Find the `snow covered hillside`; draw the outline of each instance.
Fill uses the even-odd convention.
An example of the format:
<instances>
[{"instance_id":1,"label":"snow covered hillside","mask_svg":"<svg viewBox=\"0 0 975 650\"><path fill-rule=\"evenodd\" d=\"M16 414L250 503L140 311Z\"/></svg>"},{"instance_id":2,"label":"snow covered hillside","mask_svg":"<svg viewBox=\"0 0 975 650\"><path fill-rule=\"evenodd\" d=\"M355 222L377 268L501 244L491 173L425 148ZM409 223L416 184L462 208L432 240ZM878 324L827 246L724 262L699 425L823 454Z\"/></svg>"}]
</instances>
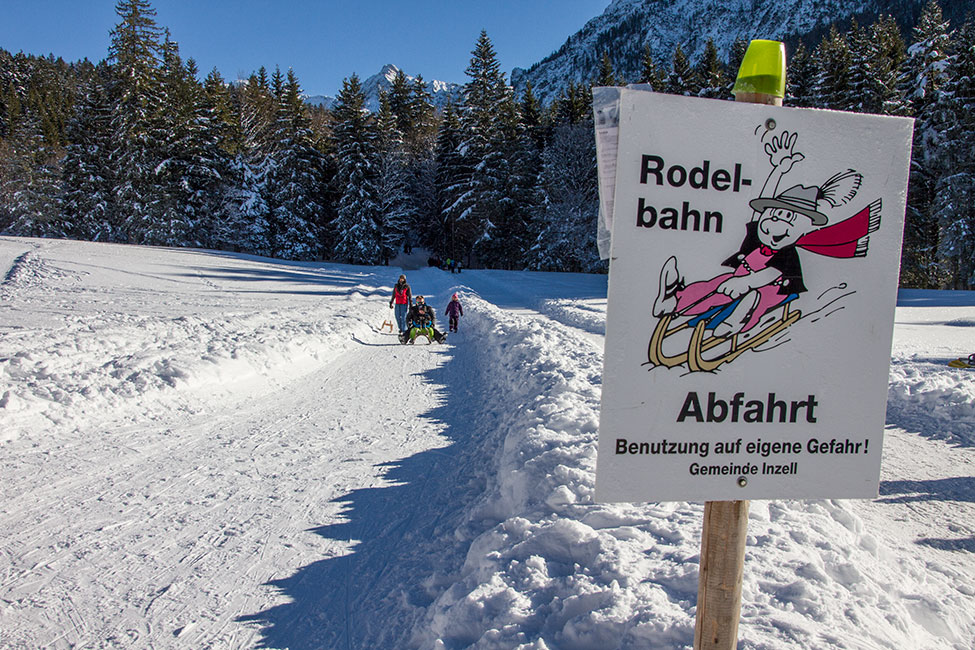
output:
<instances>
[{"instance_id":1,"label":"snow covered hillside","mask_svg":"<svg viewBox=\"0 0 975 650\"><path fill-rule=\"evenodd\" d=\"M596 504L592 502L607 278L589 275L407 269L414 293L425 295L441 314L452 292L460 293L466 315L445 345L400 346L381 323L392 318L388 294L400 268L282 262L217 252L0 237L0 648L496 648L500 649L691 648L703 503ZM751 506L739 648L756 649L971 649L975 634L975 371L950 369L945 361L975 351L975 293L903 292L897 314L880 498L862 501L754 501Z\"/></svg>"}]
</instances>

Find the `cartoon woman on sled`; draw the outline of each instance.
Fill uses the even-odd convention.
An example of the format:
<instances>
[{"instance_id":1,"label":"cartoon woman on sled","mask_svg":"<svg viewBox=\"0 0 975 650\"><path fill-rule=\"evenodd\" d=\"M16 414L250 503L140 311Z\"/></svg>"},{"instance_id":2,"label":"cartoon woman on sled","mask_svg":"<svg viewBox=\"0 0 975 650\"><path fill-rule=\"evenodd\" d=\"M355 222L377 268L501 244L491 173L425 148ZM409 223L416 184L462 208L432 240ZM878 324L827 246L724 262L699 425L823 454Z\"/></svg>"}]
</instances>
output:
<instances>
[{"instance_id":1,"label":"cartoon woman on sled","mask_svg":"<svg viewBox=\"0 0 975 650\"><path fill-rule=\"evenodd\" d=\"M829 218L820 211L820 203L836 208L855 198L863 176L852 169L837 173L819 186L795 185L779 193L780 179L805 157L794 149L798 134L783 132L764 146L773 167L759 197L748 202L754 212L739 251L721 264L733 270L707 280L686 284L675 257L668 258L660 272L658 296L653 305L653 315L659 319L648 348L648 360L651 365L671 367L684 364L692 371L710 371L767 341L799 319L801 312L789 310L789 304L805 291L798 249L838 258L865 257L868 246L868 235L879 228L881 201L877 200L853 216L836 224L828 225ZM685 330L692 332L687 347L669 355L664 351L666 339ZM780 307L781 314L770 320L767 314Z\"/></svg>"}]
</instances>

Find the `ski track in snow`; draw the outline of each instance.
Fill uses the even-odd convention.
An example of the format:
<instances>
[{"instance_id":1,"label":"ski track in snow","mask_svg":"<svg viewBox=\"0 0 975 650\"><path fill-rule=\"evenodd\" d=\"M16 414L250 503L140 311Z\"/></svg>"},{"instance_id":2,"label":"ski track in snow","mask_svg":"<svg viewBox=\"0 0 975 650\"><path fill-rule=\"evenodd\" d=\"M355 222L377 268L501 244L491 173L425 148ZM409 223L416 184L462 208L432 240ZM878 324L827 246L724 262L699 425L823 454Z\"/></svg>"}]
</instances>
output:
<instances>
[{"instance_id":1,"label":"ski track in snow","mask_svg":"<svg viewBox=\"0 0 975 650\"><path fill-rule=\"evenodd\" d=\"M102 648L688 648L692 646L702 503L592 504L605 308L605 277L536 273L407 271L411 283L441 314L451 292L460 291L466 315L445 345L402 346L377 326L392 315L385 303L399 269L287 263L215 253L0 237L0 648ZM973 374L943 366L970 345L975 300L953 309L899 308L891 376L881 495L873 501L755 501L751 507L739 647L758 650L789 648L970 648L975 637L975 455Z\"/></svg>"}]
</instances>

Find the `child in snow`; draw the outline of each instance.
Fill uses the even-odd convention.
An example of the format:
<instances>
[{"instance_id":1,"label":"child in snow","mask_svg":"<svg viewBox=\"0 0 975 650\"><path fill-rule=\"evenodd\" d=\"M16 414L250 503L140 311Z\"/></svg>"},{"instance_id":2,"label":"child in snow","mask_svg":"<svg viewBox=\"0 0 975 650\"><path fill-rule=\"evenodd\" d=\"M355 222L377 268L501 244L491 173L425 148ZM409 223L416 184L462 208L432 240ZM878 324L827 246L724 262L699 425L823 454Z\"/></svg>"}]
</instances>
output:
<instances>
[{"instance_id":1,"label":"child in snow","mask_svg":"<svg viewBox=\"0 0 975 650\"><path fill-rule=\"evenodd\" d=\"M407 316L408 333L403 342L413 344L416 337L422 333L422 330L428 330L432 332L434 340L439 343L443 343L447 336L435 329L435 310L425 303L423 295L415 297L415 304L411 307Z\"/></svg>"},{"instance_id":2,"label":"child in snow","mask_svg":"<svg viewBox=\"0 0 975 650\"><path fill-rule=\"evenodd\" d=\"M449 332L457 332L459 317L463 315L463 310L457 294L454 293L446 308L445 313L449 320Z\"/></svg>"},{"instance_id":3,"label":"child in snow","mask_svg":"<svg viewBox=\"0 0 975 650\"><path fill-rule=\"evenodd\" d=\"M398 281L394 287L392 296L389 303L391 309L395 305L395 316L401 337L405 336L407 329L407 317L412 301L411 289L406 280L406 275L400 275Z\"/></svg>"}]
</instances>

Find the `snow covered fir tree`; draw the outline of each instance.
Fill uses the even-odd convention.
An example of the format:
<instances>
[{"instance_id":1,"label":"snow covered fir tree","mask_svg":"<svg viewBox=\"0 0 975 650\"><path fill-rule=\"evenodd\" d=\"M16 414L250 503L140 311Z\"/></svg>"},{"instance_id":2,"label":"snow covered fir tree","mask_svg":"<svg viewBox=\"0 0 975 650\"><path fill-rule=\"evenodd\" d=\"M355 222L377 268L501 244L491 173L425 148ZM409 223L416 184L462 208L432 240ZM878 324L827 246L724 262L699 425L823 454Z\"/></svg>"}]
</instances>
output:
<instances>
[{"instance_id":1,"label":"snow covered fir tree","mask_svg":"<svg viewBox=\"0 0 975 650\"><path fill-rule=\"evenodd\" d=\"M654 50L648 41L583 53L592 66L584 81L567 78L558 91L536 95L531 83L512 84L501 70L490 37L482 32L473 47L460 97L436 108L426 82L398 72L380 99L378 111L369 111L361 82L352 74L333 107L309 104L293 71L259 69L242 81L228 84L215 69L202 79L194 61L180 52L177 38L157 23L150 0L119 0L107 59L97 64L0 51L0 233L218 249L293 259L385 264L401 249L421 245L440 257L489 268L605 272L595 247L596 171L589 88L596 84L648 83L659 92L727 99L747 41L740 38L722 51L715 42ZM930 0L910 25L886 15L844 21L791 40L787 105L915 117L916 124L901 278L903 286L927 288L974 288L975 277L975 19L948 21L936 0Z\"/></svg>"}]
</instances>

